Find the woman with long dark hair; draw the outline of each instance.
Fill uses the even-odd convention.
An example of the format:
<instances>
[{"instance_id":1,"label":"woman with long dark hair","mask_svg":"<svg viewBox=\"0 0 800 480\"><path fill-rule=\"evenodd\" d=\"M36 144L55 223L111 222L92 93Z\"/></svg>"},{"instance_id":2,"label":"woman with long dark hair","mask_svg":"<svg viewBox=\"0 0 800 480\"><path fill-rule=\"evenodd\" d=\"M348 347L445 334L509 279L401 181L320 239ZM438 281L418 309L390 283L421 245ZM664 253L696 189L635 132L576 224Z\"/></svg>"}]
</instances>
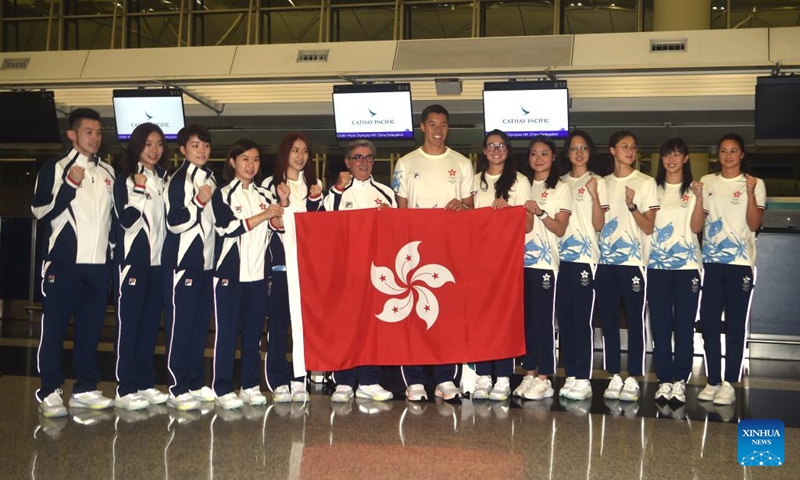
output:
<instances>
[{"instance_id":1,"label":"woman with long dark hair","mask_svg":"<svg viewBox=\"0 0 800 480\"><path fill-rule=\"evenodd\" d=\"M155 377L153 358L163 306L163 275L161 265L161 254L166 232L164 193L168 152L163 131L156 124L144 123L136 127L132 133L121 162L121 171L114 184L117 238L115 257L117 276L114 283L117 287L117 340L115 344L117 388L115 406L130 410L145 408L151 404L164 404L169 396L154 387Z\"/></svg>"},{"instance_id":2,"label":"woman with long dark hair","mask_svg":"<svg viewBox=\"0 0 800 480\"><path fill-rule=\"evenodd\" d=\"M566 139L561 154L562 171L567 172L560 179L571 188L572 212L565 234L559 241L559 257L560 261L556 297L556 308L559 326L559 340L560 354L567 378L559 392L560 396L573 400L584 400L592 396L591 377L594 346L594 332L592 322L595 300L594 280L599 258L598 236L604 224L604 214L608 207L608 200L604 181L598 169L596 148L592 138L583 130L573 130Z\"/></svg>"},{"instance_id":3,"label":"woman with long dark hair","mask_svg":"<svg viewBox=\"0 0 800 480\"><path fill-rule=\"evenodd\" d=\"M560 180L559 168L556 159L556 148L552 138L537 135L529 144L527 169L531 183L531 197L525 204L528 215L524 262L524 307L526 352L523 361L526 373L520 386L514 391L514 395L529 400L537 400L552 397L554 393L549 377L555 374L556 364L555 341L555 293L559 263L558 240L566 231L571 213L571 196L569 186Z\"/></svg>"},{"instance_id":4,"label":"woman with long dark hair","mask_svg":"<svg viewBox=\"0 0 800 480\"><path fill-rule=\"evenodd\" d=\"M638 401L640 389L637 377L644 376L645 350L645 317L646 267L648 236L652 234L658 205L655 180L635 169L636 156L638 150L636 136L631 132L622 130L614 133L609 140L609 152L613 158L614 172L604 178L608 194L609 208L605 214L605 223L600 235L599 242L601 256L595 279L598 312L601 317L603 332L604 368L612 377L603 397L611 400ZM624 300L627 315L628 331L628 378L623 382L621 375L620 318L620 297Z\"/></svg>"},{"instance_id":5,"label":"woman with long dark hair","mask_svg":"<svg viewBox=\"0 0 800 480\"><path fill-rule=\"evenodd\" d=\"M729 405L735 403L735 391L732 383L740 382L744 367L744 346L748 328L753 290L756 283L756 233L762 224L766 202L766 191L764 181L751 175L743 139L738 134L730 133L722 137L719 143L719 160L721 168L719 173L706 175L702 179L706 217L702 244L703 272L703 292L700 311L708 383L698 396L700 401L712 401L716 404ZM726 364L723 378L722 374L720 341L723 309L726 323L725 352Z\"/></svg>"},{"instance_id":6,"label":"woman with long dark hair","mask_svg":"<svg viewBox=\"0 0 800 480\"><path fill-rule=\"evenodd\" d=\"M473 203L475 208L486 208L501 209L513 206L522 206L530 197L530 183L524 175L517 171L515 162L511 158L511 143L507 135L499 130L493 130L486 135L483 142L483 150L477 164L477 173L474 178L473 187ZM508 399L510 392L510 378L514 369L514 358L508 358L476 363L476 372L478 376L475 389L472 394L473 400L487 399L500 401ZM497 376L493 386L492 377L493 373Z\"/></svg>"},{"instance_id":7,"label":"woman with long dark hair","mask_svg":"<svg viewBox=\"0 0 800 480\"><path fill-rule=\"evenodd\" d=\"M656 179L658 200L660 207L650 239L650 252L648 264L648 286L647 295L654 346L654 358L659 387L655 396L656 400L685 403L685 388L691 374L694 327L700 294L700 266L698 233L702 230L704 219L702 192L702 183L693 181L689 159L689 148L681 138L674 138L662 143Z\"/></svg>"},{"instance_id":8,"label":"woman with long dark hair","mask_svg":"<svg viewBox=\"0 0 800 480\"><path fill-rule=\"evenodd\" d=\"M310 400L304 376L294 377L291 364L286 359L290 318L285 255L282 237L283 233L282 217L273 217L270 221L270 228L274 230L269 240L268 253L271 269L269 313L269 337L265 370L267 384L273 394L273 402L304 402ZM311 158L310 144L304 135L292 131L282 139L273 176L264 180L263 186L272 192L274 198L279 200L281 207L290 209L295 212L301 212L323 210L322 184L317 178Z\"/></svg>"}]
</instances>

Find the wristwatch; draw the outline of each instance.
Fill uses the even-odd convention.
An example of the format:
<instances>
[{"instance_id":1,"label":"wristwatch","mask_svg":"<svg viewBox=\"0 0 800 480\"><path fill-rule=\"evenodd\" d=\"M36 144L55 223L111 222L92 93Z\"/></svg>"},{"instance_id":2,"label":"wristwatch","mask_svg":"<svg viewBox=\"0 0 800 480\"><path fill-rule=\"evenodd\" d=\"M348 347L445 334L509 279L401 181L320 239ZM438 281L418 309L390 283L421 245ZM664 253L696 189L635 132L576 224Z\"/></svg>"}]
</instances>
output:
<instances>
[{"instance_id":1,"label":"wristwatch","mask_svg":"<svg viewBox=\"0 0 800 480\"><path fill-rule=\"evenodd\" d=\"M637 210L638 208L636 204L634 204L630 206L629 205L628 210L631 212L633 212Z\"/></svg>"}]
</instances>

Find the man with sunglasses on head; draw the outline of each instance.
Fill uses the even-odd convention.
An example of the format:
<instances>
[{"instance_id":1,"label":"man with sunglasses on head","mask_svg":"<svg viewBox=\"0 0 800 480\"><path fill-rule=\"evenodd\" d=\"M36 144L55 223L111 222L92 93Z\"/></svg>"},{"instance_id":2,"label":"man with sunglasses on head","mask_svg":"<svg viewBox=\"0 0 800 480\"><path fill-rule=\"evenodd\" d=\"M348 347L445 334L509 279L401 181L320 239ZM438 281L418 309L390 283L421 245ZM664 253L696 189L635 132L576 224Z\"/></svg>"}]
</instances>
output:
<instances>
[{"instance_id":1,"label":"man with sunglasses on head","mask_svg":"<svg viewBox=\"0 0 800 480\"><path fill-rule=\"evenodd\" d=\"M445 146L449 127L449 113L443 106L434 104L427 107L422 112L420 129L424 136L424 141L421 147L400 158L395 168L392 186L396 194L399 208L442 208L454 211L467 210L473 208L472 187L474 173L472 164L467 158ZM453 364L432 366L436 386L434 395L447 401L458 397L460 392L454 382L458 376L457 366ZM416 402L427 400L428 396L424 385L426 381L425 367L420 365L402 367L403 378L407 386L406 393L407 400Z\"/></svg>"},{"instance_id":2,"label":"man with sunglasses on head","mask_svg":"<svg viewBox=\"0 0 800 480\"><path fill-rule=\"evenodd\" d=\"M324 198L325 211L396 207L393 191L388 187L375 181L372 176L372 172L376 151L374 144L368 140L355 140L347 146L345 164L348 170L340 173L336 183ZM336 387L330 401L340 403L348 402L355 396L359 398L375 401L385 401L393 398L393 394L380 386L381 366L360 366L346 370L334 372L332 376Z\"/></svg>"}]
</instances>

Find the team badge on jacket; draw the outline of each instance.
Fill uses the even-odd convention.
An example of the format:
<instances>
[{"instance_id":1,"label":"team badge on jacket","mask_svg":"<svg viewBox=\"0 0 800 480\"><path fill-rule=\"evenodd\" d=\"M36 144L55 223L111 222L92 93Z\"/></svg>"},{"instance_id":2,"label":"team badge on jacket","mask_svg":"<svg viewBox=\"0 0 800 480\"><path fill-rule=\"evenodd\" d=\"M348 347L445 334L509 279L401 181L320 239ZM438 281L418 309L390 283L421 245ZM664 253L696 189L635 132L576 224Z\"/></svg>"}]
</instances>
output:
<instances>
[{"instance_id":1,"label":"team badge on jacket","mask_svg":"<svg viewBox=\"0 0 800 480\"><path fill-rule=\"evenodd\" d=\"M542 288L545 289L550 289L552 285L551 280L551 276L548 272L543 275Z\"/></svg>"},{"instance_id":2,"label":"team badge on jacket","mask_svg":"<svg viewBox=\"0 0 800 480\"><path fill-rule=\"evenodd\" d=\"M193 280L189 278L185 280L185 286L190 287L192 286Z\"/></svg>"},{"instance_id":3,"label":"team badge on jacket","mask_svg":"<svg viewBox=\"0 0 800 480\"><path fill-rule=\"evenodd\" d=\"M632 291L636 293L638 293L642 291L641 280L638 276L634 276L632 279Z\"/></svg>"},{"instance_id":4,"label":"team badge on jacket","mask_svg":"<svg viewBox=\"0 0 800 480\"><path fill-rule=\"evenodd\" d=\"M129 286L135 286L137 281L136 278L129 278L128 283Z\"/></svg>"},{"instance_id":5,"label":"team badge on jacket","mask_svg":"<svg viewBox=\"0 0 800 480\"><path fill-rule=\"evenodd\" d=\"M744 276L742 280L742 290L745 292L749 292L752 287L751 280L752 279L748 276Z\"/></svg>"},{"instance_id":6,"label":"team badge on jacket","mask_svg":"<svg viewBox=\"0 0 800 480\"><path fill-rule=\"evenodd\" d=\"M48 275L48 283L54 283L56 278L55 275Z\"/></svg>"},{"instance_id":7,"label":"team badge on jacket","mask_svg":"<svg viewBox=\"0 0 800 480\"><path fill-rule=\"evenodd\" d=\"M226 287L229 285L229 280L227 279L221 279L221 286Z\"/></svg>"},{"instance_id":8,"label":"team badge on jacket","mask_svg":"<svg viewBox=\"0 0 800 480\"><path fill-rule=\"evenodd\" d=\"M699 291L699 279L695 277L691 279L691 292L694 293L698 293Z\"/></svg>"},{"instance_id":9,"label":"team badge on jacket","mask_svg":"<svg viewBox=\"0 0 800 480\"><path fill-rule=\"evenodd\" d=\"M589 276L589 272L585 270L580 273L581 277L580 284L585 287L590 285Z\"/></svg>"}]
</instances>

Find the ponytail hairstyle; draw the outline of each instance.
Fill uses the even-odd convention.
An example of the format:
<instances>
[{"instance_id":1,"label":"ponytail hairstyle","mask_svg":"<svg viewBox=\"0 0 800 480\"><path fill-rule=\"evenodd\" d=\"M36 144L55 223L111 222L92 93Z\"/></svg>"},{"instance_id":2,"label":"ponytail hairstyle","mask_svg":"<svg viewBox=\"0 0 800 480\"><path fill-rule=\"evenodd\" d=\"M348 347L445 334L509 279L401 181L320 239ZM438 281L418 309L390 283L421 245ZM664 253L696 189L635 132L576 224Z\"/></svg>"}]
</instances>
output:
<instances>
[{"instance_id":1,"label":"ponytail hairstyle","mask_svg":"<svg viewBox=\"0 0 800 480\"><path fill-rule=\"evenodd\" d=\"M732 132L726 134L721 137L718 143L718 151L722 143L727 140L731 140L737 143L742 154L742 157L740 166L740 170L742 174L748 174L752 175L751 165L750 164L749 159L746 154L745 144L743 138L738 134Z\"/></svg>"}]
</instances>

